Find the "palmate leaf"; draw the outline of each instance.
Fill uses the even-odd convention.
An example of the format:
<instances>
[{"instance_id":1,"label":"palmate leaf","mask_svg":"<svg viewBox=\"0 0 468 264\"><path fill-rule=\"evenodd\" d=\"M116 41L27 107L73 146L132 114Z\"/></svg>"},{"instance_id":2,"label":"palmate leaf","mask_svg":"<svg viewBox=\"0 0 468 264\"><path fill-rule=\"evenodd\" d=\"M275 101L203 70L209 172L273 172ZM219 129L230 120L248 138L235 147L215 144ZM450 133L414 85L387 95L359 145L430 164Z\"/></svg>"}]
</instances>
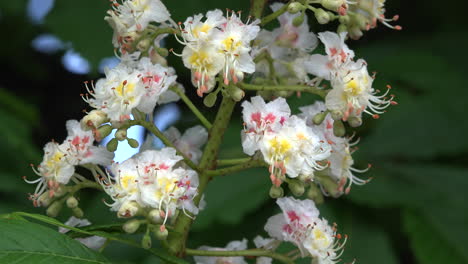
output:
<instances>
[{"instance_id":1,"label":"palmate leaf","mask_svg":"<svg viewBox=\"0 0 468 264\"><path fill-rule=\"evenodd\" d=\"M67 264L90 263L109 263L105 257L63 234L49 228L22 220L8 219L1 219L0 222L0 253L0 263L15 263L20 264L39 263L58 263Z\"/></svg>"}]
</instances>

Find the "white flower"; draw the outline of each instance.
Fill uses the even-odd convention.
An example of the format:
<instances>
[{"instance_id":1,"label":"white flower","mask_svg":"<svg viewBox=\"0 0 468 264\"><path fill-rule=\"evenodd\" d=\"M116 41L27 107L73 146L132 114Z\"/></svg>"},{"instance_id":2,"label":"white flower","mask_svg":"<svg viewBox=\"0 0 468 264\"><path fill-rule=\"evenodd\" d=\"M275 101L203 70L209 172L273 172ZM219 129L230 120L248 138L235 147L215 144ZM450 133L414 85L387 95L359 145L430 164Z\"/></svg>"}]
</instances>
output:
<instances>
[{"instance_id":1,"label":"white flower","mask_svg":"<svg viewBox=\"0 0 468 264\"><path fill-rule=\"evenodd\" d=\"M167 68L162 66L158 64L153 64L148 57L143 57L139 62L137 66L136 70L140 72L140 79L143 84L145 91L140 103L136 108L144 113L152 113L157 103L160 102L159 98L163 93L167 92L169 87L174 84L177 77L173 68Z\"/></svg>"},{"instance_id":2,"label":"white flower","mask_svg":"<svg viewBox=\"0 0 468 264\"><path fill-rule=\"evenodd\" d=\"M222 70L225 63L225 57L220 53L209 43L204 43L195 46L187 45L182 52L182 56L185 67L191 70L192 76L192 82L194 86L198 88L196 93L201 97L205 93L211 91L215 85L215 81L214 77Z\"/></svg>"},{"instance_id":3,"label":"white flower","mask_svg":"<svg viewBox=\"0 0 468 264\"><path fill-rule=\"evenodd\" d=\"M289 117L291 113L291 111L285 99L280 97L266 104L264 100L261 96L256 96L251 98L251 102L245 101L242 103L243 111L242 110L244 125L244 130L241 132L243 149L246 154L251 156L260 148L259 145L266 131L272 132L280 130L279 129Z\"/></svg>"},{"instance_id":4,"label":"white flower","mask_svg":"<svg viewBox=\"0 0 468 264\"><path fill-rule=\"evenodd\" d=\"M276 133L265 133L260 148L266 163L270 164L270 177L273 183L278 186L281 184L280 177L286 174L290 177L294 178L300 175L313 175L314 171L326 169L326 163L322 164L321 161L325 160L330 156L331 146L315 133L313 129L307 126L304 120L295 116L293 116L287 120L282 128Z\"/></svg>"},{"instance_id":5,"label":"white flower","mask_svg":"<svg viewBox=\"0 0 468 264\"><path fill-rule=\"evenodd\" d=\"M64 142L60 144L56 142L50 142L45 145L44 150L44 157L37 169L32 168L39 178L32 181L24 180L32 184L38 183L35 192L29 196L35 206L39 206L38 201L39 196L47 190L49 190L49 196L53 197L55 193L61 185L68 184L71 179L75 176L75 165L93 163L91 164L109 165L115 155L102 147L93 146L94 140L92 131L84 131L81 127L80 123L76 120L68 120L66 124L68 135Z\"/></svg>"},{"instance_id":6,"label":"white flower","mask_svg":"<svg viewBox=\"0 0 468 264\"><path fill-rule=\"evenodd\" d=\"M332 78L331 83L333 88L327 95L325 101L327 107L330 111L334 111L341 114L343 121L347 121L349 117L360 117L363 111L364 112L371 115L375 118L379 118L379 114L383 114L385 108L392 104L396 104L393 100L393 95L389 98L386 97L389 91L389 88L385 94L379 96L375 95L379 92L372 88L373 77L370 76L367 70L367 66L365 60L359 60L356 62L350 62L343 68Z\"/></svg>"},{"instance_id":7,"label":"white flower","mask_svg":"<svg viewBox=\"0 0 468 264\"><path fill-rule=\"evenodd\" d=\"M244 76L244 73L253 73L255 70L255 64L252 57L249 53L251 49L250 42L255 39L261 28L257 25L261 22L257 19L251 23L244 23L233 11L227 18L227 22L221 25L220 30L213 32L213 37L211 43L216 47L217 51L225 56L225 64L223 70L223 75L224 83L228 85L231 80L235 83L242 80Z\"/></svg>"},{"instance_id":8,"label":"white flower","mask_svg":"<svg viewBox=\"0 0 468 264\"><path fill-rule=\"evenodd\" d=\"M85 100L91 107L102 110L113 121L122 121L130 118L131 111L139 105L145 93L145 90L143 84L140 80L140 73L133 70L122 63L110 70L106 69L106 78L103 78L97 81L96 85L93 85L94 93L88 89L92 97Z\"/></svg>"},{"instance_id":9,"label":"white flower","mask_svg":"<svg viewBox=\"0 0 468 264\"><path fill-rule=\"evenodd\" d=\"M335 72L339 70L340 66L350 61L354 56L354 52L348 48L345 42L347 32L343 32L339 34L332 32L327 31L319 33L319 38L325 46L326 55L315 54L310 56L310 59L304 63L307 72L316 76L324 79L329 80Z\"/></svg>"},{"instance_id":10,"label":"white flower","mask_svg":"<svg viewBox=\"0 0 468 264\"><path fill-rule=\"evenodd\" d=\"M164 134L177 148L194 162L198 164L200 157L201 159L202 152L200 148L207 142L208 137L208 133L206 129L201 125L197 125L186 130L182 136L180 132L176 127L171 127L164 132Z\"/></svg>"},{"instance_id":11,"label":"white flower","mask_svg":"<svg viewBox=\"0 0 468 264\"><path fill-rule=\"evenodd\" d=\"M341 239L341 235L337 234L335 224L333 227L329 226L327 220L319 218L319 212L312 200L298 200L291 197L284 197L277 200L277 204L281 207L282 213L269 218L265 227L265 229L271 237L275 238L282 241L288 241L294 243L299 249L303 257L310 254L314 259L314 263L337 263L343 247L346 242L346 238L341 244L335 239Z\"/></svg>"},{"instance_id":12,"label":"white flower","mask_svg":"<svg viewBox=\"0 0 468 264\"><path fill-rule=\"evenodd\" d=\"M290 197L278 198L277 203L281 207L282 213L269 218L265 227L265 231L267 231L270 236L279 240L292 242L300 249L303 255L306 255L302 244L307 235L310 226L319 217L319 212L312 200L300 200Z\"/></svg>"},{"instance_id":13,"label":"white flower","mask_svg":"<svg viewBox=\"0 0 468 264\"><path fill-rule=\"evenodd\" d=\"M239 256L240 257L216 257L198 256L194 256L194 259L197 264L247 264L243 257ZM202 246L198 248L199 250L222 251L234 251L243 250L247 249L247 240L243 239L242 241L232 241L227 244L225 248L218 248L214 247Z\"/></svg>"},{"instance_id":14,"label":"white flower","mask_svg":"<svg viewBox=\"0 0 468 264\"><path fill-rule=\"evenodd\" d=\"M206 20L202 21L204 15L199 14L192 17L188 17L184 23L183 22L184 28L180 27L182 36L184 40L181 42L185 45L190 44L195 45L200 41L207 41L211 33L227 21L223 14L222 10L216 9L206 13Z\"/></svg>"},{"instance_id":15,"label":"white flower","mask_svg":"<svg viewBox=\"0 0 468 264\"><path fill-rule=\"evenodd\" d=\"M316 48L318 44L318 41L316 36L313 32L309 32L309 26L307 22L308 20L306 15L304 15L304 22L297 27L293 25L293 20L297 17L301 15L301 13L293 14L288 13L290 12L286 12L279 16L278 19L280 23L280 27L273 30L273 34L277 45L289 48L294 48L304 52L309 52ZM281 3L275 3L271 5L272 12L274 12L281 8L285 4Z\"/></svg>"},{"instance_id":16,"label":"white flower","mask_svg":"<svg viewBox=\"0 0 468 264\"><path fill-rule=\"evenodd\" d=\"M399 19L399 15L396 15L391 18L385 18L385 0L357 0L349 6L350 11L355 13L357 18L356 19L365 21L360 28L363 30L368 30L377 26L378 21L390 28L398 30L403 29L398 25L394 26L388 23Z\"/></svg>"},{"instance_id":17,"label":"white flower","mask_svg":"<svg viewBox=\"0 0 468 264\"><path fill-rule=\"evenodd\" d=\"M120 217L131 217L137 212L139 207L146 207L160 210L162 216L165 224L168 218L175 215L175 209L182 209L186 214L186 210L196 215L199 209L193 204L193 199L197 194L198 180L198 176L195 171L174 166L183 158L176 154L175 148L164 148L158 151L156 150L147 150L127 160L120 164L114 164L111 169L113 177L109 176L101 182L105 190L115 202L110 205L113 211L118 211Z\"/></svg>"},{"instance_id":18,"label":"white flower","mask_svg":"<svg viewBox=\"0 0 468 264\"><path fill-rule=\"evenodd\" d=\"M76 238L75 239L87 247L91 249L96 250L100 249L104 244L106 242L106 238L97 236L88 236L90 237ZM87 219L80 219L73 216L71 216L64 224L68 226L75 227L80 228L78 227L83 227L91 225L91 221L90 223ZM70 231L69 229L61 227L59 227L59 232L64 234Z\"/></svg>"},{"instance_id":19,"label":"white flower","mask_svg":"<svg viewBox=\"0 0 468 264\"><path fill-rule=\"evenodd\" d=\"M109 16L104 17L114 30L113 43L116 48L122 45L128 45L136 35L136 32L141 32L148 26L150 22L164 23L169 20L172 22L170 16L171 16L164 4L159 0L127 0L120 4L115 0L112 0L113 9L107 12Z\"/></svg>"}]
</instances>

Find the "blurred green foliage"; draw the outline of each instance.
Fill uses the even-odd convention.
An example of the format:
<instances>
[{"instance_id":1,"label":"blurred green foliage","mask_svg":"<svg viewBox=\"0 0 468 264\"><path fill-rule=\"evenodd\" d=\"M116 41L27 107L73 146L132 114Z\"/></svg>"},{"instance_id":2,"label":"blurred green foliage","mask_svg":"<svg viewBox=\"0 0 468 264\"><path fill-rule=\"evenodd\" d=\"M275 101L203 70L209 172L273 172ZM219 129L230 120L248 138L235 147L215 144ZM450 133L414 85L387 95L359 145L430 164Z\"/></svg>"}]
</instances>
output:
<instances>
[{"instance_id":1,"label":"blurred green foliage","mask_svg":"<svg viewBox=\"0 0 468 264\"><path fill-rule=\"evenodd\" d=\"M367 118L364 126L357 131L362 140L355 158L358 167L365 167L368 161L375 166L363 176L374 178L367 186L354 186L350 194L337 200L329 199L320 207L322 214L332 222L338 223L341 232L350 235L343 260L350 263L354 258L360 264L387 263L419 263L423 264L468 263L468 211L466 191L468 184L468 142L465 135L468 128L465 111L468 92L465 79L468 75L464 47L468 46L468 37L464 29L462 7L452 11L452 16L441 16L438 2L416 1L412 4L402 0L388 0L389 12L401 9L402 25L409 31L394 32L379 25L378 29L367 33L362 40L349 43L358 56L367 59L370 70L378 71L375 87L385 91L385 84L391 84L399 105L392 107L378 120ZM0 58L13 66L18 75L36 80L44 80L48 73L34 56L22 56L22 61L18 61L18 56L33 53L29 48L31 38L41 32L54 33L90 61L95 71L101 58L112 55L111 30L103 19L109 4L106 0L63 1L58 1L42 26L31 26L25 15L25 1L4 1L0 2L1 22L15 24L15 30L7 28L11 43L11 52L0 51ZM189 247L197 247L202 245L223 246L230 240L251 239L258 234L266 235L262 228L268 217L280 211L267 194L270 184L266 170L259 169L239 174L219 177L211 182L205 195L208 207L200 213L190 235ZM0 213L15 211L43 212L32 207L26 199L26 194L35 188L21 181L21 175L35 176L27 164L41 162L41 146L32 140L41 125L41 110L26 101L35 101L15 96L17 86L21 86L21 81L4 87L13 90L0 89L0 133L2 140L0 171L2 182L0 186ZM212 0L179 0L166 3L175 20L183 21L185 17L214 8L228 8L247 11L248 0L229 3ZM118 221L102 202L103 195L84 191L80 203L90 221L98 224L113 223ZM114 263L158 263L157 259L144 251L113 242L103 253ZM224 159L241 156L240 138L241 120L238 115L233 117L221 154ZM47 242L68 241L65 237L33 224L21 223L27 232L47 232ZM289 100L296 113L299 105L313 102L313 96L304 95L300 100L292 96ZM176 56L170 56L182 78L189 76ZM18 222L5 222L1 221L0 229L18 228ZM6 235L0 238L0 248L9 241ZM191 98L197 98L188 84L186 88ZM417 14L413 12L413 7L421 8ZM177 45L170 40L167 45Z\"/></svg>"}]
</instances>

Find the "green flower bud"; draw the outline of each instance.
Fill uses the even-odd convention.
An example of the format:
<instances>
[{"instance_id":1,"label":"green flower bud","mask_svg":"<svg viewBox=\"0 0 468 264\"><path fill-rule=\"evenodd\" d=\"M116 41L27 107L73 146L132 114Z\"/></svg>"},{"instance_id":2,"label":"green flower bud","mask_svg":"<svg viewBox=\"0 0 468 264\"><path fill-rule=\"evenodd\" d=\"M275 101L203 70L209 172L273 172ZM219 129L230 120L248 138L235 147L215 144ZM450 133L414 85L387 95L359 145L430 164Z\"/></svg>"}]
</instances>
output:
<instances>
[{"instance_id":1,"label":"green flower bud","mask_svg":"<svg viewBox=\"0 0 468 264\"><path fill-rule=\"evenodd\" d=\"M282 187L276 187L274 184L270 189L269 194L271 198L275 199L283 197L284 193L284 191Z\"/></svg>"},{"instance_id":2,"label":"green flower bud","mask_svg":"<svg viewBox=\"0 0 468 264\"><path fill-rule=\"evenodd\" d=\"M148 217L152 223L157 224L162 224L164 220L163 216L162 218L161 216L161 212L159 210L155 209L154 209L149 212Z\"/></svg>"},{"instance_id":3,"label":"green flower bud","mask_svg":"<svg viewBox=\"0 0 468 264\"><path fill-rule=\"evenodd\" d=\"M86 131L89 130L94 129L100 126L100 125L109 121L109 119L106 114L103 111L99 110L93 110L90 112L85 116L84 116L80 122L81 128Z\"/></svg>"},{"instance_id":4,"label":"green flower bud","mask_svg":"<svg viewBox=\"0 0 468 264\"><path fill-rule=\"evenodd\" d=\"M47 208L46 213L49 217L56 217L60 212L63 206L63 202L57 201L55 201Z\"/></svg>"},{"instance_id":5,"label":"green flower bud","mask_svg":"<svg viewBox=\"0 0 468 264\"><path fill-rule=\"evenodd\" d=\"M337 32L338 34L343 32L347 32L348 30L347 26L344 24L340 24L337 29Z\"/></svg>"},{"instance_id":6,"label":"green flower bud","mask_svg":"<svg viewBox=\"0 0 468 264\"><path fill-rule=\"evenodd\" d=\"M102 139L106 137L112 132L113 128L111 125L103 125L96 130L94 134L95 138L97 141L101 141Z\"/></svg>"},{"instance_id":7,"label":"green flower bud","mask_svg":"<svg viewBox=\"0 0 468 264\"><path fill-rule=\"evenodd\" d=\"M319 24L327 24L330 20L330 14L326 11L320 8L319 8L315 10L315 16Z\"/></svg>"},{"instance_id":8,"label":"green flower bud","mask_svg":"<svg viewBox=\"0 0 468 264\"><path fill-rule=\"evenodd\" d=\"M74 197L73 196L69 197L66 201L66 204L68 208L76 208L78 205L78 200Z\"/></svg>"},{"instance_id":9,"label":"green flower bud","mask_svg":"<svg viewBox=\"0 0 468 264\"><path fill-rule=\"evenodd\" d=\"M113 138L107 143L106 147L109 152L113 152L116 151L116 150L118 146L118 140L115 138Z\"/></svg>"},{"instance_id":10,"label":"green flower bud","mask_svg":"<svg viewBox=\"0 0 468 264\"><path fill-rule=\"evenodd\" d=\"M158 54L164 57L166 57L170 54L169 53L168 49L164 48L159 48L157 47L155 48Z\"/></svg>"},{"instance_id":11,"label":"green flower bud","mask_svg":"<svg viewBox=\"0 0 468 264\"><path fill-rule=\"evenodd\" d=\"M126 139L127 137L127 129L118 129L115 134L115 138L120 141L122 141Z\"/></svg>"},{"instance_id":12,"label":"green flower bud","mask_svg":"<svg viewBox=\"0 0 468 264\"><path fill-rule=\"evenodd\" d=\"M297 2L292 2L294 3L289 4L287 10L290 14L295 14L304 9L304 7L301 3Z\"/></svg>"},{"instance_id":13,"label":"green flower bud","mask_svg":"<svg viewBox=\"0 0 468 264\"><path fill-rule=\"evenodd\" d=\"M324 202L324 198L322 193L320 189L315 183L311 184L307 192L307 197L315 202L315 204L320 204Z\"/></svg>"},{"instance_id":14,"label":"green flower bud","mask_svg":"<svg viewBox=\"0 0 468 264\"><path fill-rule=\"evenodd\" d=\"M340 24L345 24L345 25L349 24L350 20L350 19L349 15L345 15L347 16L340 16L339 19Z\"/></svg>"},{"instance_id":15,"label":"green flower bud","mask_svg":"<svg viewBox=\"0 0 468 264\"><path fill-rule=\"evenodd\" d=\"M329 112L325 111L320 113L319 113L314 116L312 120L315 125L320 125L324 120L328 113Z\"/></svg>"},{"instance_id":16,"label":"green flower bud","mask_svg":"<svg viewBox=\"0 0 468 264\"><path fill-rule=\"evenodd\" d=\"M133 148L137 148L139 145L139 144L137 140L131 138L127 138L127 141L129 145Z\"/></svg>"},{"instance_id":17,"label":"green flower bud","mask_svg":"<svg viewBox=\"0 0 468 264\"><path fill-rule=\"evenodd\" d=\"M304 21L304 13L302 13L302 14L298 16L293 19L293 24L295 27L299 27Z\"/></svg>"},{"instance_id":18,"label":"green flower bud","mask_svg":"<svg viewBox=\"0 0 468 264\"><path fill-rule=\"evenodd\" d=\"M151 237L149 233L146 233L143 237L141 243L142 247L145 249L150 249L152 245Z\"/></svg>"},{"instance_id":19,"label":"green flower bud","mask_svg":"<svg viewBox=\"0 0 468 264\"><path fill-rule=\"evenodd\" d=\"M151 43L150 39L144 39L140 41L139 41L136 47L137 49L141 51L145 51L148 50L148 49L151 44Z\"/></svg>"},{"instance_id":20,"label":"green flower bud","mask_svg":"<svg viewBox=\"0 0 468 264\"><path fill-rule=\"evenodd\" d=\"M72 212L73 216L77 217L78 218L83 218L84 214L83 210L81 208L77 207L73 208L72 207Z\"/></svg>"},{"instance_id":21,"label":"green flower bud","mask_svg":"<svg viewBox=\"0 0 468 264\"><path fill-rule=\"evenodd\" d=\"M346 131L346 130L342 121L340 120L335 120L333 126L333 132L335 136L339 137L343 137L345 135Z\"/></svg>"},{"instance_id":22,"label":"green flower bud","mask_svg":"<svg viewBox=\"0 0 468 264\"><path fill-rule=\"evenodd\" d=\"M353 26L349 28L348 29L349 37L352 39L356 40L362 37L363 33L359 27L357 26Z\"/></svg>"},{"instance_id":23,"label":"green flower bud","mask_svg":"<svg viewBox=\"0 0 468 264\"><path fill-rule=\"evenodd\" d=\"M238 102L242 100L245 95L245 92L241 89L236 86L232 85L230 85L227 89L227 91L230 96L234 101Z\"/></svg>"},{"instance_id":24,"label":"green flower bud","mask_svg":"<svg viewBox=\"0 0 468 264\"><path fill-rule=\"evenodd\" d=\"M300 196L304 194L305 190L304 183L298 180L297 180L293 179L295 180L290 180L288 184L289 189L290 189L294 196Z\"/></svg>"},{"instance_id":25,"label":"green flower bud","mask_svg":"<svg viewBox=\"0 0 468 264\"><path fill-rule=\"evenodd\" d=\"M211 108L212 107L213 107L216 102L217 98L217 94L213 92L214 93L210 93L206 96L205 97L203 101L204 105Z\"/></svg>"},{"instance_id":26,"label":"green flower bud","mask_svg":"<svg viewBox=\"0 0 468 264\"><path fill-rule=\"evenodd\" d=\"M362 125L362 118L360 117L350 117L348 120L348 124L352 127L358 127Z\"/></svg>"},{"instance_id":27,"label":"green flower bud","mask_svg":"<svg viewBox=\"0 0 468 264\"><path fill-rule=\"evenodd\" d=\"M335 197L335 198L340 196L340 195L344 192L340 191L338 183L326 175L321 175L317 173L316 174L316 179L322 186L327 192L330 196Z\"/></svg>"},{"instance_id":28,"label":"green flower bud","mask_svg":"<svg viewBox=\"0 0 468 264\"><path fill-rule=\"evenodd\" d=\"M337 120L341 120L343 116L343 114L339 111L332 111L331 114L332 119Z\"/></svg>"},{"instance_id":29,"label":"green flower bud","mask_svg":"<svg viewBox=\"0 0 468 264\"><path fill-rule=\"evenodd\" d=\"M122 228L126 233L131 234L136 232L140 226L140 221L136 219L135 219L128 221L124 224Z\"/></svg>"},{"instance_id":30,"label":"green flower bud","mask_svg":"<svg viewBox=\"0 0 468 264\"><path fill-rule=\"evenodd\" d=\"M48 191L44 193L39 197L38 201L39 205L39 206L43 206L45 207L49 206L49 205L52 200L51 196L50 198L50 193Z\"/></svg>"},{"instance_id":31,"label":"green flower bud","mask_svg":"<svg viewBox=\"0 0 468 264\"><path fill-rule=\"evenodd\" d=\"M344 0L322 0L322 5L323 7L332 11L338 11L339 8L344 4L346 4L346 1Z\"/></svg>"},{"instance_id":32,"label":"green flower bud","mask_svg":"<svg viewBox=\"0 0 468 264\"><path fill-rule=\"evenodd\" d=\"M164 225L163 225L158 228L155 229L154 232L153 232L156 238L156 239L161 240L166 240L166 239L168 235L168 231L165 227Z\"/></svg>"}]
</instances>

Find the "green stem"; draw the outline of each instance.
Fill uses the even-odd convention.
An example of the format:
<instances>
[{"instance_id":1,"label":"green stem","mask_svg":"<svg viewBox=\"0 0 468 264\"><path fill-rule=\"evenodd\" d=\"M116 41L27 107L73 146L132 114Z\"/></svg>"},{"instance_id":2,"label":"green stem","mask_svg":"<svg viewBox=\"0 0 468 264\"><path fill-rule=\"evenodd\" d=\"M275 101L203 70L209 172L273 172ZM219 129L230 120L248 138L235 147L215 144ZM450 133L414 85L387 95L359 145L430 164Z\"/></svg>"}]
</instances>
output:
<instances>
[{"instance_id":1,"label":"green stem","mask_svg":"<svg viewBox=\"0 0 468 264\"><path fill-rule=\"evenodd\" d=\"M83 182L82 182L73 186L69 187L68 192L72 195L78 191L85 188L91 188L95 189L100 190L102 191L102 187L99 183L92 181L85 181Z\"/></svg>"},{"instance_id":2,"label":"green stem","mask_svg":"<svg viewBox=\"0 0 468 264\"><path fill-rule=\"evenodd\" d=\"M199 181L198 191L199 195L194 198L195 205L198 206L205 189L208 183L211 178L206 171L216 167L216 162L220 146L222 142L223 136L228 125L235 106L236 102L229 97L225 96L222 101L214 122L212 127L209 132L209 139L206 145L199 165L201 172L199 175ZM185 253L185 246L188 235L193 219L184 214L180 214L177 219L174 225L174 232L170 232L167 241L169 251L181 258Z\"/></svg>"},{"instance_id":3,"label":"green stem","mask_svg":"<svg viewBox=\"0 0 468 264\"><path fill-rule=\"evenodd\" d=\"M153 134L161 140L165 146L170 147L175 149L178 155L182 156L184 158L184 162L191 168L196 171L200 171L199 167L194 163L169 140L152 122L150 122L142 120L128 120L123 127L126 128L136 125L139 125L144 127Z\"/></svg>"},{"instance_id":4,"label":"green stem","mask_svg":"<svg viewBox=\"0 0 468 264\"><path fill-rule=\"evenodd\" d=\"M185 93L181 91L178 87L174 86L170 88L170 89L176 93L182 100L193 113L207 129L211 129L212 125L204 116L198 109L185 94Z\"/></svg>"},{"instance_id":5,"label":"green stem","mask_svg":"<svg viewBox=\"0 0 468 264\"><path fill-rule=\"evenodd\" d=\"M189 255L202 256L226 256L230 257L235 256L248 256L265 257L269 257L277 260L287 264L291 264L294 263L293 260L288 257L278 253L273 252L268 250L258 249L252 249L233 251L212 251L204 250L186 249L186 253Z\"/></svg>"},{"instance_id":6,"label":"green stem","mask_svg":"<svg viewBox=\"0 0 468 264\"><path fill-rule=\"evenodd\" d=\"M254 58L254 62L257 63L263 60L264 60L268 63L269 71L269 77L274 80L276 81L276 72L274 66L274 60L271 56L268 51L265 50L262 52Z\"/></svg>"},{"instance_id":7,"label":"green stem","mask_svg":"<svg viewBox=\"0 0 468 264\"><path fill-rule=\"evenodd\" d=\"M251 4L250 11L250 15L255 18L261 18L264 8L268 0L250 0Z\"/></svg>"},{"instance_id":8,"label":"green stem","mask_svg":"<svg viewBox=\"0 0 468 264\"><path fill-rule=\"evenodd\" d=\"M320 96L324 98L328 92L328 90L323 90L317 87L305 85L273 85L275 86L267 85L258 85L243 83L239 83L236 85L242 89L246 90L263 91L290 91L305 92L315 94Z\"/></svg>"},{"instance_id":9,"label":"green stem","mask_svg":"<svg viewBox=\"0 0 468 264\"><path fill-rule=\"evenodd\" d=\"M251 168L258 167L266 166L266 163L262 160L252 160L252 159L244 163L225 168L214 170L210 170L205 172L211 177L217 176L224 175L241 171L247 169Z\"/></svg>"},{"instance_id":10,"label":"green stem","mask_svg":"<svg viewBox=\"0 0 468 264\"><path fill-rule=\"evenodd\" d=\"M229 159L227 159L217 160L217 166L223 166L236 165L240 163L244 163L249 161L252 159L249 157L245 158Z\"/></svg>"},{"instance_id":11,"label":"green stem","mask_svg":"<svg viewBox=\"0 0 468 264\"><path fill-rule=\"evenodd\" d=\"M281 7L281 8L274 12L263 18L262 19L260 25L263 26L267 24L275 19L287 11L289 4L289 3L285 4Z\"/></svg>"}]
</instances>

